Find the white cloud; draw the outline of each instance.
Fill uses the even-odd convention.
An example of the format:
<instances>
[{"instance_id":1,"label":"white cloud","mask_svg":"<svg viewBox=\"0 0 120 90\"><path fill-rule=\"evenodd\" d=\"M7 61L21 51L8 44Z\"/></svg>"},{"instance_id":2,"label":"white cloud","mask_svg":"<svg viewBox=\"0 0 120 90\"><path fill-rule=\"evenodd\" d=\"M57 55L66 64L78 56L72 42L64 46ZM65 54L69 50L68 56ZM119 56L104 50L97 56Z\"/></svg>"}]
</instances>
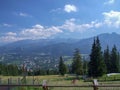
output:
<instances>
[{"instance_id":1,"label":"white cloud","mask_svg":"<svg viewBox=\"0 0 120 90\"><path fill-rule=\"evenodd\" d=\"M95 21L90 22L92 23L80 24L76 24L75 21L76 21L73 17L72 19L66 20L64 24L59 27L59 28L63 30L67 30L71 32L81 32L81 33L89 29L101 27L99 26L102 26L102 23Z\"/></svg>"},{"instance_id":2,"label":"white cloud","mask_svg":"<svg viewBox=\"0 0 120 90\"><path fill-rule=\"evenodd\" d=\"M22 13L19 13L20 16L24 16L25 17L29 15L25 13L20 12Z\"/></svg>"},{"instance_id":3,"label":"white cloud","mask_svg":"<svg viewBox=\"0 0 120 90\"><path fill-rule=\"evenodd\" d=\"M74 5L72 5L68 4L64 6L64 11L68 13L73 12L77 12L77 7Z\"/></svg>"},{"instance_id":4,"label":"white cloud","mask_svg":"<svg viewBox=\"0 0 120 90\"><path fill-rule=\"evenodd\" d=\"M34 25L32 28L25 29L19 34L22 35L24 37L26 37L30 39L34 39L43 38L47 38L58 33L59 33L63 32L58 28L54 26L50 27L51 28L46 28L43 26L39 24Z\"/></svg>"},{"instance_id":5,"label":"white cloud","mask_svg":"<svg viewBox=\"0 0 120 90\"><path fill-rule=\"evenodd\" d=\"M9 27L7 28L12 27L14 26L14 25L6 23L2 23L1 25L0 23L0 27Z\"/></svg>"},{"instance_id":6,"label":"white cloud","mask_svg":"<svg viewBox=\"0 0 120 90\"><path fill-rule=\"evenodd\" d=\"M76 23L76 19L72 18L70 19L65 21L64 24L60 25L61 26L56 26L46 27L39 24L37 24L33 26L30 28L26 28L21 31L17 33L13 32L7 32L4 36L0 37L0 40L6 42L10 42L26 39L45 39L53 36L60 33L67 32L65 33L74 32L78 32L82 33L86 31L87 30L89 30L101 27L102 25L102 23L95 21L93 21L89 23L82 24L78 24Z\"/></svg>"},{"instance_id":7,"label":"white cloud","mask_svg":"<svg viewBox=\"0 0 120 90\"><path fill-rule=\"evenodd\" d=\"M25 17L32 17L32 16L26 13L20 12L15 12L14 14L18 16Z\"/></svg>"},{"instance_id":8,"label":"white cloud","mask_svg":"<svg viewBox=\"0 0 120 90\"><path fill-rule=\"evenodd\" d=\"M5 34L8 36L16 36L18 34L13 32L9 32Z\"/></svg>"},{"instance_id":9,"label":"white cloud","mask_svg":"<svg viewBox=\"0 0 120 90\"><path fill-rule=\"evenodd\" d=\"M3 26L6 27L12 27L12 25L10 24L4 23Z\"/></svg>"},{"instance_id":10,"label":"white cloud","mask_svg":"<svg viewBox=\"0 0 120 90\"><path fill-rule=\"evenodd\" d=\"M103 26L104 23L96 21L92 21L91 24L91 26L92 24L94 28L98 28Z\"/></svg>"},{"instance_id":11,"label":"white cloud","mask_svg":"<svg viewBox=\"0 0 120 90\"><path fill-rule=\"evenodd\" d=\"M48 27L48 28L43 26L39 24L37 24L35 25L30 28L23 29L22 31L17 33L13 32L8 32L4 34L4 35L0 37L0 41L7 42L12 42L20 40L29 39L45 39L57 34L58 33L62 33L62 29L61 31L58 27L54 26Z\"/></svg>"},{"instance_id":12,"label":"white cloud","mask_svg":"<svg viewBox=\"0 0 120 90\"><path fill-rule=\"evenodd\" d=\"M13 36L2 36L1 38L0 36L0 41L5 42L14 42L19 40L23 40L24 39L19 37Z\"/></svg>"},{"instance_id":13,"label":"white cloud","mask_svg":"<svg viewBox=\"0 0 120 90\"><path fill-rule=\"evenodd\" d=\"M115 0L109 0L103 4L107 4L110 5L115 3Z\"/></svg>"},{"instance_id":14,"label":"white cloud","mask_svg":"<svg viewBox=\"0 0 120 90\"><path fill-rule=\"evenodd\" d=\"M109 12L105 12L103 13L104 17L104 23L111 27L114 27L119 28L120 26L120 12L118 11L111 11Z\"/></svg>"},{"instance_id":15,"label":"white cloud","mask_svg":"<svg viewBox=\"0 0 120 90\"><path fill-rule=\"evenodd\" d=\"M26 13L20 12L19 15L23 17L32 17L32 16Z\"/></svg>"},{"instance_id":16,"label":"white cloud","mask_svg":"<svg viewBox=\"0 0 120 90\"><path fill-rule=\"evenodd\" d=\"M20 40L24 40L23 39L22 37L18 37L18 34L14 32L9 32L5 33L2 37L1 35L0 40L2 42L8 42L6 43L11 42L12 42Z\"/></svg>"},{"instance_id":17,"label":"white cloud","mask_svg":"<svg viewBox=\"0 0 120 90\"><path fill-rule=\"evenodd\" d=\"M73 18L69 20L66 20L64 24L59 27L60 29L65 30L70 30L68 31L73 32L77 29L77 25L75 23L75 19Z\"/></svg>"}]
</instances>

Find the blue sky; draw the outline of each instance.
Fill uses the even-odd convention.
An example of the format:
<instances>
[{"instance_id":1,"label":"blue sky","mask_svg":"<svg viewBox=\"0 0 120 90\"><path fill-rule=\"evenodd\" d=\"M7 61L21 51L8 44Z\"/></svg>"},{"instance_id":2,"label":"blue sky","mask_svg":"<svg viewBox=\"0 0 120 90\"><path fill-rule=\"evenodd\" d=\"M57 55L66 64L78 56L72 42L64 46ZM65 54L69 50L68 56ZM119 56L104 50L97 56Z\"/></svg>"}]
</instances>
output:
<instances>
[{"instance_id":1,"label":"blue sky","mask_svg":"<svg viewBox=\"0 0 120 90\"><path fill-rule=\"evenodd\" d=\"M3 43L13 42L15 41L27 39L36 39L57 38L79 38L79 39L91 37L103 33L110 33L115 32L119 34L120 34L120 7L119 9L120 0L69 0L1 0L0 3L0 12L1 10L0 17L0 42Z\"/></svg>"}]
</instances>

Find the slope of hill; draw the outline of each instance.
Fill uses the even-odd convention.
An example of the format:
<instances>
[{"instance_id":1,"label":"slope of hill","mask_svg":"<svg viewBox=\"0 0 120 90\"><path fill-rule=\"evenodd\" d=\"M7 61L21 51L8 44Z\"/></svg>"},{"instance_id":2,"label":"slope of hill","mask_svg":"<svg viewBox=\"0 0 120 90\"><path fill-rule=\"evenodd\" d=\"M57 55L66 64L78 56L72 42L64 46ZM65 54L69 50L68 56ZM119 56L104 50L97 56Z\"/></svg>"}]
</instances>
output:
<instances>
[{"instance_id":1,"label":"slope of hill","mask_svg":"<svg viewBox=\"0 0 120 90\"><path fill-rule=\"evenodd\" d=\"M6 63L11 64L9 63L16 64L19 66L23 65L23 62L28 68L32 68L34 64L34 66L46 69L54 69L58 66L59 58L60 56L64 56L64 60L69 62L72 58L74 51L75 48L79 48L82 55L84 55L85 59L88 60L89 60L89 56L94 37L90 37L92 38L83 39L79 40L75 39L51 39L33 40L24 40L8 44L0 47L0 63L2 60L2 63ZM115 33L110 34L104 33L106 34L101 34L97 36L101 39L100 40L103 51L107 46L108 44L111 49L115 44L117 47L119 51L120 49L120 35Z\"/></svg>"},{"instance_id":2,"label":"slope of hill","mask_svg":"<svg viewBox=\"0 0 120 90\"><path fill-rule=\"evenodd\" d=\"M16 42L3 46L0 47L0 52L1 54L6 53L13 53L26 54L39 53L43 53L48 54L54 56L68 55L72 55L74 51L75 48L79 48L81 53L85 54L89 54L91 50L91 46L93 42L94 37L90 37L92 38L78 40L74 39L51 39L35 40L24 40ZM98 35L99 39L100 38L101 45L103 50L104 49L105 49L107 45L111 48L112 47L114 46L112 45L116 45L119 51L120 49L120 35L115 33L110 34L106 33L103 34Z\"/></svg>"}]
</instances>

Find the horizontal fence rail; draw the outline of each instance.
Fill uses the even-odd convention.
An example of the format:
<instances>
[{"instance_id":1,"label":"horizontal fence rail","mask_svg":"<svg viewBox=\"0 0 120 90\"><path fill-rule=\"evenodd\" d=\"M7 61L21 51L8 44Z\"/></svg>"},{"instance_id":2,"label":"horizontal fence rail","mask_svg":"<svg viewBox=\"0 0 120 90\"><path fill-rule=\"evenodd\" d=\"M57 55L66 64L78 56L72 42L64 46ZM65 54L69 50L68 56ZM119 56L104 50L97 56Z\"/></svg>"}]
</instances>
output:
<instances>
[{"instance_id":1,"label":"horizontal fence rail","mask_svg":"<svg viewBox=\"0 0 120 90\"><path fill-rule=\"evenodd\" d=\"M96 85L47 85L47 87L94 87ZM22 84L24 85L19 85L13 84L15 85L11 84L13 85L0 85L0 87L8 86L11 87L17 87L15 86L20 87L29 86L38 87L36 86L42 87L44 85L31 85L33 84L27 85ZM98 85L95 87L120 87L120 85Z\"/></svg>"},{"instance_id":2,"label":"horizontal fence rail","mask_svg":"<svg viewBox=\"0 0 120 90\"><path fill-rule=\"evenodd\" d=\"M11 78L6 79L6 80L5 84L4 82L0 77L0 90L120 90L120 85L119 83L115 84L116 83L112 84L102 84L98 83L97 79L95 79L94 78L93 83L84 85L81 85L73 83L70 85L62 85L56 84L58 85L52 85L50 82L48 85L47 80L43 80L42 82L38 81L36 80L38 79L33 79L31 82L32 83L27 83L26 81L28 80L24 79L26 80L22 82L20 78L16 79L15 81ZM27 81L29 82L31 81Z\"/></svg>"},{"instance_id":3,"label":"horizontal fence rail","mask_svg":"<svg viewBox=\"0 0 120 90\"><path fill-rule=\"evenodd\" d=\"M47 87L94 87L96 85L47 85ZM38 87L36 86L42 87L42 85L0 85L0 87L8 86L11 87L17 87L15 86L20 87L29 86ZM120 87L120 85L97 85L97 87Z\"/></svg>"}]
</instances>

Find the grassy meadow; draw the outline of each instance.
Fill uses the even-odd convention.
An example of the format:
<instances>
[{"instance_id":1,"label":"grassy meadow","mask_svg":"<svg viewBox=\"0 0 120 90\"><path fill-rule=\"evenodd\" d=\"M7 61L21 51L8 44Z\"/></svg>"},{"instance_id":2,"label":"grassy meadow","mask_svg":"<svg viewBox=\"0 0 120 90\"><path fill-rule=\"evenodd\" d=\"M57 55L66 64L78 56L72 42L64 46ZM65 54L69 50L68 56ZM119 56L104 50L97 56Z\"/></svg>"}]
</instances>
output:
<instances>
[{"instance_id":1,"label":"grassy meadow","mask_svg":"<svg viewBox=\"0 0 120 90\"><path fill-rule=\"evenodd\" d=\"M72 83L72 80L76 78L75 76L65 75L67 76L53 75L48 75L44 76L27 76L26 79L27 80L26 84L33 84L33 78L35 81L34 83L35 85L42 84L43 80L47 80L47 85L51 85L55 86L59 85L63 86L61 85L67 85L65 86L69 85L71 86L73 85L93 85L92 80L94 78L90 78L85 81L81 78L83 77L78 77L81 79L77 80L76 80L75 84ZM100 85L108 85L115 84L120 85L120 75L117 75L113 76L108 76L110 77L105 76L98 78L97 78L99 82ZM9 84L17 84L19 83L18 80L23 78L21 77L23 76L0 76L1 80L1 84L8 84L8 78L11 78L11 83ZM49 87L49 90L93 90L93 87ZM43 90L42 87L16 87L11 89L9 90ZM100 86L100 90L120 90L120 88L119 87L115 89L114 87L113 89L108 87L106 89L101 87Z\"/></svg>"}]
</instances>

